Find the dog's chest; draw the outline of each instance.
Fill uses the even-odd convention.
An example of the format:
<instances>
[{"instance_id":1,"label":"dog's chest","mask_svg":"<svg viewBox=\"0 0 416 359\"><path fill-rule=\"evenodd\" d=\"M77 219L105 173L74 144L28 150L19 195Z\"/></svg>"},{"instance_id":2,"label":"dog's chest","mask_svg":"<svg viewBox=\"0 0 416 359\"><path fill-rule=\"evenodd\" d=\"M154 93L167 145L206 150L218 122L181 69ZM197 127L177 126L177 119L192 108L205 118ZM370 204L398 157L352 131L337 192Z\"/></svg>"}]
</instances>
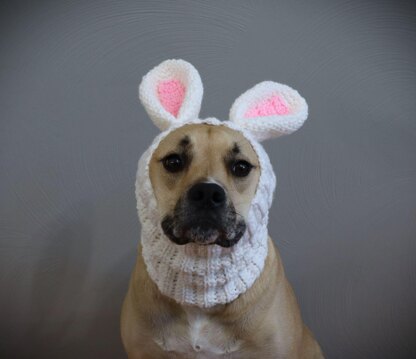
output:
<instances>
[{"instance_id":1,"label":"dog's chest","mask_svg":"<svg viewBox=\"0 0 416 359\"><path fill-rule=\"evenodd\" d=\"M216 322L206 315L197 310L186 310L186 321L179 322L163 332L163 336L154 340L164 350L172 355L177 354L178 358L201 359L227 358L238 352L242 345L241 341L235 339L221 324Z\"/></svg>"}]
</instances>

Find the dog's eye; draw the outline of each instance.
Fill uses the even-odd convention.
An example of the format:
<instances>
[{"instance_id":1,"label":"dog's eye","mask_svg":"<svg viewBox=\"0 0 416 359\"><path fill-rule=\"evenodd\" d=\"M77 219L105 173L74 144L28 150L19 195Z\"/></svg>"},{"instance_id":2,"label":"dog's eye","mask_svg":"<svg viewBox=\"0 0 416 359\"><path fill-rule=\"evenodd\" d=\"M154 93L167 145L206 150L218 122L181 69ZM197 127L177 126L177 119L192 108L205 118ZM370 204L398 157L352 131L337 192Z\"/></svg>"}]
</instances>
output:
<instances>
[{"instance_id":1,"label":"dog's eye","mask_svg":"<svg viewBox=\"0 0 416 359\"><path fill-rule=\"evenodd\" d=\"M246 177L250 172L253 167L250 163L244 160L240 160L235 162L231 165L231 171L234 176L239 177Z\"/></svg>"},{"instance_id":2,"label":"dog's eye","mask_svg":"<svg viewBox=\"0 0 416 359\"><path fill-rule=\"evenodd\" d=\"M180 155L176 154L172 154L167 156L162 160L164 168L169 172L174 173L183 170L184 166L184 161Z\"/></svg>"}]
</instances>

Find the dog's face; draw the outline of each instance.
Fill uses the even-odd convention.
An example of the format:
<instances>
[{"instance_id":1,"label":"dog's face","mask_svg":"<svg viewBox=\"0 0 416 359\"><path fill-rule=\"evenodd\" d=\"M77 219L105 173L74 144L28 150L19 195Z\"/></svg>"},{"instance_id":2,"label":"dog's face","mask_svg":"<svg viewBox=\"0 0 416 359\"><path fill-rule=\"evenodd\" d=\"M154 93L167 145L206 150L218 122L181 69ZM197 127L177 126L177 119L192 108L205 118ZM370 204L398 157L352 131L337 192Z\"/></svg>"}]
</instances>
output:
<instances>
[{"instance_id":1,"label":"dog's face","mask_svg":"<svg viewBox=\"0 0 416 359\"><path fill-rule=\"evenodd\" d=\"M237 243L246 230L246 217L260 177L260 168L258 158L250 143L242 134L227 127L202 124L184 125L173 131L159 144L150 161L150 177L161 217L161 225L168 238L177 244L196 243L203 245L216 244L225 247L230 247Z\"/></svg>"}]
</instances>

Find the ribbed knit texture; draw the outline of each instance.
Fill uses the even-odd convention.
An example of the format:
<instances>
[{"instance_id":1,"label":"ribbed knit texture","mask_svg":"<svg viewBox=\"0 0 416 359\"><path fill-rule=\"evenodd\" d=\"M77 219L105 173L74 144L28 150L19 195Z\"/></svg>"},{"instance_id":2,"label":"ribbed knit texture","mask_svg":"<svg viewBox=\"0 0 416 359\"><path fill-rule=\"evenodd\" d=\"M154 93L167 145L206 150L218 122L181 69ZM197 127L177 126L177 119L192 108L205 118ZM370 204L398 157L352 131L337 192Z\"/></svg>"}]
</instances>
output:
<instances>
[{"instance_id":1,"label":"ribbed knit texture","mask_svg":"<svg viewBox=\"0 0 416 359\"><path fill-rule=\"evenodd\" d=\"M155 197L149 175L149 163L152 155L162 139L184 123L174 125L156 137L151 145L139 160L136 184L136 193L138 213L142 225L141 240L143 257L148 273L161 292L179 303L193 305L200 307L211 307L215 305L229 303L250 288L263 270L268 248L268 234L267 230L269 209L271 205L276 179L269 158L261 145L246 131L237 124L227 121L222 121L213 118L189 121L185 124L202 123L226 126L242 133L252 145L259 159L261 173L255 195L248 213L246 232L237 244L227 249L217 245L203 246L191 243L183 245L178 245L172 242L164 235Z\"/></svg>"}]
</instances>

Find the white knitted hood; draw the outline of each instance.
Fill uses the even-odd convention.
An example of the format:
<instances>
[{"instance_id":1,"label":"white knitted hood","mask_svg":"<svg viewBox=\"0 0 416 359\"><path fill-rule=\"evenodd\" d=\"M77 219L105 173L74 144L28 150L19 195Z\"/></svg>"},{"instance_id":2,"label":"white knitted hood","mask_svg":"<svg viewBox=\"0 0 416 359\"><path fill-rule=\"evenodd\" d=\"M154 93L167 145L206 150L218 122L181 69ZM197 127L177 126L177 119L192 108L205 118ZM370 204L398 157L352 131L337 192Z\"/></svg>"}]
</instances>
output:
<instances>
[{"instance_id":1,"label":"white knitted hood","mask_svg":"<svg viewBox=\"0 0 416 359\"><path fill-rule=\"evenodd\" d=\"M201 80L197 71L192 65L182 60L168 60L153 69L144 77L139 89L140 99L152 120L163 132L155 138L153 142L139 160L136 182L137 207L142 227L141 238L142 252L148 273L162 293L180 303L202 307L210 307L231 302L250 288L263 270L268 248L268 212L271 205L275 186L275 176L269 159L259 141L269 138L291 133L301 127L307 116L307 105L304 99L294 90L287 86L269 81L260 83L239 97L232 106L229 121L220 121L214 118L198 119L203 90ZM260 165L260 176L258 185L246 219L247 228L242 238L234 246L227 248L216 245L200 245L193 243L178 245L169 240L161 228L161 221L149 174L149 164L153 153L163 139L174 130L186 124L204 123L217 126L226 126L241 133L251 144L258 157Z\"/></svg>"}]
</instances>

